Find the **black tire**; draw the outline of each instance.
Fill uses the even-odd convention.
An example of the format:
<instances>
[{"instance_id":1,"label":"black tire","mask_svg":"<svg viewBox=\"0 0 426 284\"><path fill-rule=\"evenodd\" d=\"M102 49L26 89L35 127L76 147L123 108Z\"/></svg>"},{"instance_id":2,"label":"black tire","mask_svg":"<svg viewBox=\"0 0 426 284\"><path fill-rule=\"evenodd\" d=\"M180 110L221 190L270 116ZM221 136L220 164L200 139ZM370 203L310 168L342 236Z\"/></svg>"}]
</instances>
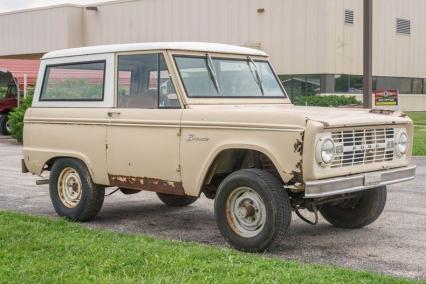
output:
<instances>
[{"instance_id":1,"label":"black tire","mask_svg":"<svg viewBox=\"0 0 426 284\"><path fill-rule=\"evenodd\" d=\"M4 114L0 116L0 134L3 135L10 135L10 132L7 126L8 120L8 115L6 114Z\"/></svg>"},{"instance_id":2,"label":"black tire","mask_svg":"<svg viewBox=\"0 0 426 284\"><path fill-rule=\"evenodd\" d=\"M382 213L386 203L387 191L385 186L361 191L356 198L337 203L332 203L324 204L319 210L324 218L334 226L342 228L360 228L368 225L374 222Z\"/></svg>"},{"instance_id":3,"label":"black tire","mask_svg":"<svg viewBox=\"0 0 426 284\"><path fill-rule=\"evenodd\" d=\"M72 221L78 221L82 222L91 220L98 214L102 207L105 194L105 188L94 184L87 168L81 161L71 158L61 158L54 162L50 175L50 181L49 185L50 197L55 210L59 216L61 216ZM63 200L65 197L60 197L59 188L62 188L59 184L59 180L65 171L69 171L73 172L75 177L78 176L80 184L79 191L81 194L78 202L76 202L75 207L67 206Z\"/></svg>"},{"instance_id":4,"label":"black tire","mask_svg":"<svg viewBox=\"0 0 426 284\"><path fill-rule=\"evenodd\" d=\"M157 193L158 198L162 201L165 205L173 207L182 207L187 206L195 202L198 198L199 197L187 196L181 196L169 194L161 193Z\"/></svg>"},{"instance_id":5,"label":"black tire","mask_svg":"<svg viewBox=\"0 0 426 284\"><path fill-rule=\"evenodd\" d=\"M214 206L216 222L221 233L228 243L238 250L249 252L260 252L265 250L274 243L279 241L285 234L291 222L291 217L292 211L288 195L280 181L273 175L265 171L257 169L244 169L235 172L226 177L221 183L216 194ZM232 202L233 196L238 195L239 190L243 190L248 189L251 195L260 197L263 203L266 214L263 224L251 235L244 236L238 228L236 220L228 207L232 207ZM244 205L245 218L253 218L253 222L258 217L252 217L262 210L255 209L255 214L253 215L254 206L251 206L252 215L248 216L249 209ZM248 205L254 205L249 200ZM245 194L244 192L237 199Z\"/></svg>"}]
</instances>

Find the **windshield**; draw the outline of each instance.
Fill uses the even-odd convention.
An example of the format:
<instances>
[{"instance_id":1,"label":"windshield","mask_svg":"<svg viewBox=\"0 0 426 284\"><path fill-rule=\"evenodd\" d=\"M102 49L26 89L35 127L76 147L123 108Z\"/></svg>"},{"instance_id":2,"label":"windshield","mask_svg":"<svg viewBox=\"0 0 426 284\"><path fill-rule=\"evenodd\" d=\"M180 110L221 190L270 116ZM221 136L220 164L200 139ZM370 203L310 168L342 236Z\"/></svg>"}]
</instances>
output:
<instances>
[{"instance_id":1,"label":"windshield","mask_svg":"<svg viewBox=\"0 0 426 284\"><path fill-rule=\"evenodd\" d=\"M282 97L286 97L284 92L268 61L264 61L254 60L249 57L245 59L211 58L207 54L206 56L174 56L175 61L180 75L187 93L188 97L209 98L258 97Z\"/></svg>"}]
</instances>

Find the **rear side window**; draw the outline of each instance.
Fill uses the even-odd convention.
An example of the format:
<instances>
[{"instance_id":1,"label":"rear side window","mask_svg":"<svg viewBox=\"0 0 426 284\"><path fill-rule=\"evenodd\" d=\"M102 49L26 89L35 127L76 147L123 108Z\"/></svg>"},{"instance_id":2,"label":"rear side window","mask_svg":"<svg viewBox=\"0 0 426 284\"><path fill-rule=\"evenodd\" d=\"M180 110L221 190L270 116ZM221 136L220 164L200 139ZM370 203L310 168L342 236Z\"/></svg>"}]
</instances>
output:
<instances>
[{"instance_id":1,"label":"rear side window","mask_svg":"<svg viewBox=\"0 0 426 284\"><path fill-rule=\"evenodd\" d=\"M105 67L106 63L105 61L93 61L95 62L73 63L69 64L53 65L47 66L44 78L40 101L102 101L104 96Z\"/></svg>"}]
</instances>

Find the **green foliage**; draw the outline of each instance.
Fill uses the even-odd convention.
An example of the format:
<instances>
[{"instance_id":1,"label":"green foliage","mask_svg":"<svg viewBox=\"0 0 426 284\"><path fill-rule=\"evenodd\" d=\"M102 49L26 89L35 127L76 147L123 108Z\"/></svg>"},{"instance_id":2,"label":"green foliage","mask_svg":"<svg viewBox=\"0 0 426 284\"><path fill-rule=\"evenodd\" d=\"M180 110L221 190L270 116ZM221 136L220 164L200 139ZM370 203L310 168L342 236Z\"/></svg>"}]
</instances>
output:
<instances>
[{"instance_id":1,"label":"green foliage","mask_svg":"<svg viewBox=\"0 0 426 284\"><path fill-rule=\"evenodd\" d=\"M0 212L0 283L414 283L414 281L399 279L368 272L357 271L329 266L315 265L264 257L262 255L246 254L231 250L186 242L159 240L139 235L118 233L85 228L79 225L60 220L54 221L48 218L34 217L16 213Z\"/></svg>"},{"instance_id":2,"label":"green foliage","mask_svg":"<svg viewBox=\"0 0 426 284\"><path fill-rule=\"evenodd\" d=\"M409 112L408 114L411 119L413 120L414 126L414 134L413 151L413 155L418 156L426 156L426 112Z\"/></svg>"},{"instance_id":3,"label":"green foliage","mask_svg":"<svg viewBox=\"0 0 426 284\"><path fill-rule=\"evenodd\" d=\"M22 142L23 140L23 134L24 118L26 110L32 105L33 93L33 91L30 91L28 96L21 101L20 106L11 112L9 114L9 120L11 128L11 133L12 137L16 139L17 141Z\"/></svg>"},{"instance_id":4,"label":"green foliage","mask_svg":"<svg viewBox=\"0 0 426 284\"><path fill-rule=\"evenodd\" d=\"M304 96L298 97L294 104L297 105L319 106L326 107L332 107L350 105L359 105L362 103L359 101L354 97L352 95L351 97L341 96L331 95L329 96Z\"/></svg>"}]
</instances>

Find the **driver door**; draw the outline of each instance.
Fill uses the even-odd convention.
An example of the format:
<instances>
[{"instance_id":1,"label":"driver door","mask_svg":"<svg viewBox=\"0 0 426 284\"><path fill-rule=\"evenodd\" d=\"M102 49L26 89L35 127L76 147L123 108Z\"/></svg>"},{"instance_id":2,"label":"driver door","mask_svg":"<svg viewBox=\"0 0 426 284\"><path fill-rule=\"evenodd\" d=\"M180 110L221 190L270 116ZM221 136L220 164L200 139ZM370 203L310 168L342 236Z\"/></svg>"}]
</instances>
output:
<instances>
[{"instance_id":1,"label":"driver door","mask_svg":"<svg viewBox=\"0 0 426 284\"><path fill-rule=\"evenodd\" d=\"M129 189L146 190L180 195L184 194L182 187L179 162L180 140L180 122L182 110L172 82L162 53L144 53L145 54L118 55L117 86L117 108L109 110L110 124L107 131L107 167L111 185Z\"/></svg>"}]
</instances>

